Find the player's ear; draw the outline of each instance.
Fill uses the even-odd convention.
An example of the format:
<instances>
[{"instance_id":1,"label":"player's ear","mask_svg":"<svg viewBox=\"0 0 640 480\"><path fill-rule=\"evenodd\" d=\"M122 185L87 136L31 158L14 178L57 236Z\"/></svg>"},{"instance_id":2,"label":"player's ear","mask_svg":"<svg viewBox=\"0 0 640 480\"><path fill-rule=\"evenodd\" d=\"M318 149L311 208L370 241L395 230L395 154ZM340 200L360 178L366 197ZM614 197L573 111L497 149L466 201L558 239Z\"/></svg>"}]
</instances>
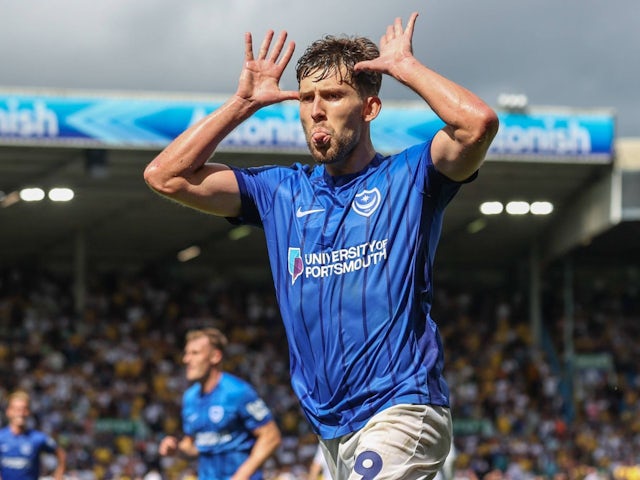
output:
<instances>
[{"instance_id":1,"label":"player's ear","mask_svg":"<svg viewBox=\"0 0 640 480\"><path fill-rule=\"evenodd\" d=\"M214 348L211 353L210 358L210 360L213 365L218 365L222 362L223 356L222 351L216 348Z\"/></svg>"},{"instance_id":2,"label":"player's ear","mask_svg":"<svg viewBox=\"0 0 640 480\"><path fill-rule=\"evenodd\" d=\"M382 103L380 97L376 96L369 96L365 98L363 109L363 120L369 122L375 119L380 112Z\"/></svg>"}]
</instances>

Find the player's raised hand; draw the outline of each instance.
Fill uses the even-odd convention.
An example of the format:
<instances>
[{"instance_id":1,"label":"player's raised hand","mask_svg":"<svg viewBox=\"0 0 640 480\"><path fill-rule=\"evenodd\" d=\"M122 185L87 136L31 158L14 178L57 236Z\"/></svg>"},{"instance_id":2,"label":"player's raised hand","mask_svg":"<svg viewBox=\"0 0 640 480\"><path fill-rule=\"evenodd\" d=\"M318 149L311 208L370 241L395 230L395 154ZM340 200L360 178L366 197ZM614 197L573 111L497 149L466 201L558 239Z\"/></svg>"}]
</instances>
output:
<instances>
[{"instance_id":1,"label":"player's raised hand","mask_svg":"<svg viewBox=\"0 0 640 480\"><path fill-rule=\"evenodd\" d=\"M256 57L253 51L253 42L251 33L247 32L245 36L245 61L240 77L236 96L249 101L260 107L286 100L298 99L298 92L281 90L279 84L282 75L293 54L295 47L294 42L289 42L285 49L287 34L284 30L279 34L272 49L271 44L275 33L270 29L266 34Z\"/></svg>"},{"instance_id":2,"label":"player's raised hand","mask_svg":"<svg viewBox=\"0 0 640 480\"><path fill-rule=\"evenodd\" d=\"M410 17L405 28L403 28L401 17L396 18L393 24L389 25L385 33L380 40L380 54L378 58L371 60L357 63L354 67L354 72L368 70L396 76L396 67L405 60L413 58L412 41L414 26L419 13L413 12Z\"/></svg>"}]
</instances>

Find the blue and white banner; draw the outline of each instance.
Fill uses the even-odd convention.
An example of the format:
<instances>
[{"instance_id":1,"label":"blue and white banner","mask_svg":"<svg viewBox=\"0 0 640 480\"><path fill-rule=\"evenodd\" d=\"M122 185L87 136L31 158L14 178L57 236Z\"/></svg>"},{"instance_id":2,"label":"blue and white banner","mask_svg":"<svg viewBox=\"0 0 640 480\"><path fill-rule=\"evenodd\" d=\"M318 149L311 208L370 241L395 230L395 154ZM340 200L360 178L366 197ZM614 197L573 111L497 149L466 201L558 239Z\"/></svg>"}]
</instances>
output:
<instances>
[{"instance_id":1,"label":"blue and white banner","mask_svg":"<svg viewBox=\"0 0 640 480\"><path fill-rule=\"evenodd\" d=\"M504 114L500 116L500 129L492 144L489 155L506 159L526 157L532 160L549 161L565 161L570 158L588 161L612 161L615 131L614 126L614 119L613 115L583 113L579 114L533 113L529 114Z\"/></svg>"},{"instance_id":2,"label":"blue and white banner","mask_svg":"<svg viewBox=\"0 0 640 480\"><path fill-rule=\"evenodd\" d=\"M4 93L0 90L0 145L69 146L100 148L120 148L161 149L188 127L219 107L223 101L209 101L125 96ZM516 160L520 158L543 161L611 161L614 138L614 117L609 114L551 113L540 114L500 114L501 127L489 153L490 158ZM219 147L226 150L304 153L307 148L300 124L297 102L287 102L262 109L231 133ZM390 103L372 124L372 135L377 149L384 153L392 153L427 139L442 126L441 120L422 103Z\"/></svg>"}]
</instances>

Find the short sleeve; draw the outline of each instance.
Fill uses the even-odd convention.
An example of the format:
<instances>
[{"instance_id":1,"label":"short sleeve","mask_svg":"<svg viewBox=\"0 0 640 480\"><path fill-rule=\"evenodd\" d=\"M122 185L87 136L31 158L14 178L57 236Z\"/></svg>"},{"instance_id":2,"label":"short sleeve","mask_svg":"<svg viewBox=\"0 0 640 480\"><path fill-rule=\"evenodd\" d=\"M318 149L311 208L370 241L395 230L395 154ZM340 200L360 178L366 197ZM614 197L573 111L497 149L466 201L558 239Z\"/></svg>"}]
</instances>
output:
<instances>
[{"instance_id":1,"label":"short sleeve","mask_svg":"<svg viewBox=\"0 0 640 480\"><path fill-rule=\"evenodd\" d=\"M273 419L272 413L262 398L260 398L254 390L248 387L243 397L239 411L245 425L247 429L251 431L267 423Z\"/></svg>"}]
</instances>

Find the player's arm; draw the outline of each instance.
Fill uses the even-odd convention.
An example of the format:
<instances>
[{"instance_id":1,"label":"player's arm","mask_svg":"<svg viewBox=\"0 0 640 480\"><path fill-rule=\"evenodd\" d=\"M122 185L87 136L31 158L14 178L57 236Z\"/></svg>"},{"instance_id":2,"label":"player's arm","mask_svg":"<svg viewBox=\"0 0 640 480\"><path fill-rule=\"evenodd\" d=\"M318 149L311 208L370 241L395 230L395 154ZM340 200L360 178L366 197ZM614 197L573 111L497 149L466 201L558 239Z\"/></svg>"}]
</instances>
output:
<instances>
[{"instance_id":1,"label":"player's arm","mask_svg":"<svg viewBox=\"0 0 640 480\"><path fill-rule=\"evenodd\" d=\"M308 473L307 480L317 480L320 476L322 468L322 467L315 459L311 462Z\"/></svg>"},{"instance_id":2,"label":"player's arm","mask_svg":"<svg viewBox=\"0 0 640 480\"><path fill-rule=\"evenodd\" d=\"M159 445L158 451L161 456L173 455L179 452L189 457L194 457L198 455L198 451L192 436L185 435L181 440L174 436L169 435L162 439Z\"/></svg>"},{"instance_id":3,"label":"player's arm","mask_svg":"<svg viewBox=\"0 0 640 480\"><path fill-rule=\"evenodd\" d=\"M178 443L178 450L188 457L194 457L198 455L198 450L193 437L186 434Z\"/></svg>"},{"instance_id":4,"label":"player's arm","mask_svg":"<svg viewBox=\"0 0 640 480\"><path fill-rule=\"evenodd\" d=\"M326 461L323 453L320 446L318 445L316 452L310 464L309 469L307 476L307 480L318 480L323 472L323 468ZM329 478L325 480L330 480Z\"/></svg>"},{"instance_id":5,"label":"player's arm","mask_svg":"<svg viewBox=\"0 0 640 480\"><path fill-rule=\"evenodd\" d=\"M377 59L357 64L355 70L374 70L390 75L419 94L446 125L433 138L431 148L431 156L436 169L450 178L457 181L465 180L479 168L498 129L499 124L497 114L475 94L426 67L412 55L412 39L417 13L413 13L404 29L400 18L396 18L393 24L389 26L380 41L380 55Z\"/></svg>"},{"instance_id":6,"label":"player's arm","mask_svg":"<svg viewBox=\"0 0 640 480\"><path fill-rule=\"evenodd\" d=\"M267 423L251 431L257 439L248 457L238 469L230 480L242 480L249 479L264 463L275 451L281 442L281 433L274 420L272 420Z\"/></svg>"},{"instance_id":7,"label":"player's arm","mask_svg":"<svg viewBox=\"0 0 640 480\"><path fill-rule=\"evenodd\" d=\"M233 173L228 167L220 164L207 163L222 140L235 128L261 108L271 104L298 98L298 91L284 91L280 89L279 82L284 70L291 58L295 47L292 41L285 47L287 33L282 31L271 48L274 32L268 31L255 58L254 54L251 33L245 34L245 59L236 92L225 104L185 131L166 147L145 169L144 179L153 190L182 204L220 216L237 216L240 212L241 203L237 182Z\"/></svg>"},{"instance_id":8,"label":"player's arm","mask_svg":"<svg viewBox=\"0 0 640 480\"><path fill-rule=\"evenodd\" d=\"M54 452L57 460L57 464L55 469L53 473L53 478L56 480L62 480L64 477L64 473L66 469L66 451L58 446Z\"/></svg>"}]
</instances>

